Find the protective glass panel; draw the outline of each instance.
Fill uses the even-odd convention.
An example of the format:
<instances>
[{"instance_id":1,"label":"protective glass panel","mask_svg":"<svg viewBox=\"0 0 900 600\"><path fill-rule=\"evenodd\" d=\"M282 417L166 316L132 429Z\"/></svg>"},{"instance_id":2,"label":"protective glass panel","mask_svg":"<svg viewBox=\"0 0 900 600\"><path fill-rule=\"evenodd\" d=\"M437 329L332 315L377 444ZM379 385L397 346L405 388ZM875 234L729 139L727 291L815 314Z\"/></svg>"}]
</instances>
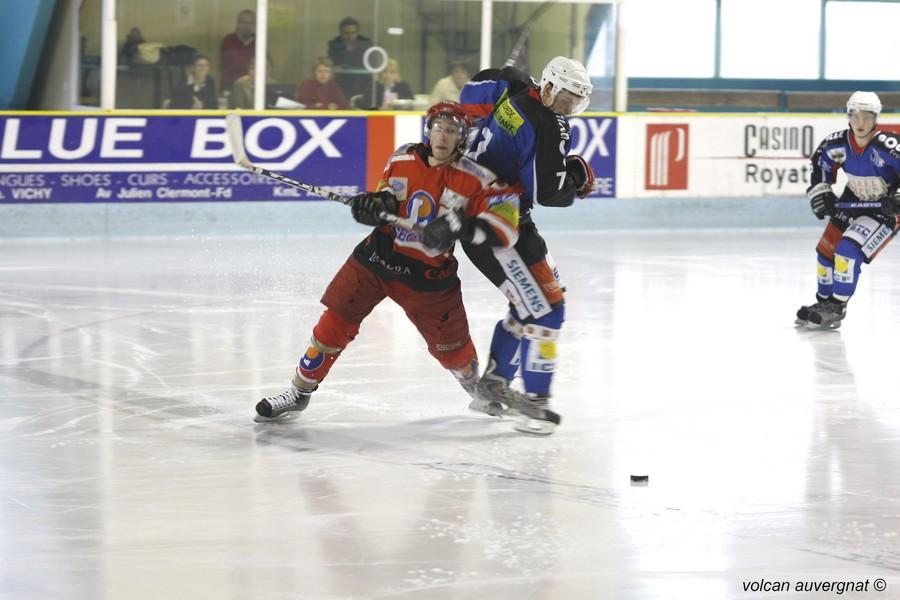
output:
<instances>
[{"instance_id":1,"label":"protective glass panel","mask_svg":"<svg viewBox=\"0 0 900 600\"><path fill-rule=\"evenodd\" d=\"M101 25L102 21L101 0L85 0L79 9L79 37L80 41L78 94L79 104L87 106L100 106L101 66Z\"/></svg>"},{"instance_id":2,"label":"protective glass panel","mask_svg":"<svg viewBox=\"0 0 900 600\"><path fill-rule=\"evenodd\" d=\"M878 2L843 2L831 1L826 4L826 34L825 75L827 79L848 79L863 80L867 79L894 80L898 78L897 57L900 53L900 37L890 30L890 24L900 23L900 3ZM860 36L865 38L863 43Z\"/></svg>"},{"instance_id":3,"label":"protective glass panel","mask_svg":"<svg viewBox=\"0 0 900 600\"><path fill-rule=\"evenodd\" d=\"M615 5L595 4L520 1L494 3L492 66L513 64L539 80L544 67L554 56L564 56L577 59L587 66L594 87L589 106L589 110L611 110L615 54Z\"/></svg>"},{"instance_id":4,"label":"protective glass panel","mask_svg":"<svg viewBox=\"0 0 900 600\"><path fill-rule=\"evenodd\" d=\"M676 3L669 0L634 0L626 4L625 20L626 32L625 40L626 50L625 56L627 75L631 77L713 77L715 68L715 30L716 0L682 0Z\"/></svg>"},{"instance_id":5,"label":"protective glass panel","mask_svg":"<svg viewBox=\"0 0 900 600\"><path fill-rule=\"evenodd\" d=\"M756 0L750 3L743 0L722 0L722 37L721 76L737 78L818 78L820 0L794 0L787 2L780 0ZM785 44L788 39L790 51L785 51Z\"/></svg>"},{"instance_id":6,"label":"protective glass panel","mask_svg":"<svg viewBox=\"0 0 900 600\"><path fill-rule=\"evenodd\" d=\"M461 86L480 66L482 3L477 1L423 0L270 0L268 4L265 107L273 108L421 110L439 99L456 97ZM164 108L181 109L252 108L255 88L252 66L256 40L256 2L249 0L220 0L214 3L197 0L117 0L116 12L118 49L117 108ZM508 59L537 78L547 61L558 54L577 58L588 66L595 85L591 109L610 109L615 45L615 5L559 2L495 1L491 66L501 66ZM99 104L101 0L84 0L82 31L84 46L82 65L82 94L88 102Z\"/></svg>"}]
</instances>

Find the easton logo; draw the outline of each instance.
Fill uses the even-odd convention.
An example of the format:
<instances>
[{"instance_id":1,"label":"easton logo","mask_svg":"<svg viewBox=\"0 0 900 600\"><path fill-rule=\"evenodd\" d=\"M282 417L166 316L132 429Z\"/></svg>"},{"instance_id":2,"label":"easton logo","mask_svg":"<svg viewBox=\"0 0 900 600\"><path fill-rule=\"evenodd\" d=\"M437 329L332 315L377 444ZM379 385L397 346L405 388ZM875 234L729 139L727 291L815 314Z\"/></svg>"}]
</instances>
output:
<instances>
[{"instance_id":1,"label":"easton logo","mask_svg":"<svg viewBox=\"0 0 900 600\"><path fill-rule=\"evenodd\" d=\"M686 190L688 186L688 125L647 124L646 141L645 190Z\"/></svg>"}]
</instances>

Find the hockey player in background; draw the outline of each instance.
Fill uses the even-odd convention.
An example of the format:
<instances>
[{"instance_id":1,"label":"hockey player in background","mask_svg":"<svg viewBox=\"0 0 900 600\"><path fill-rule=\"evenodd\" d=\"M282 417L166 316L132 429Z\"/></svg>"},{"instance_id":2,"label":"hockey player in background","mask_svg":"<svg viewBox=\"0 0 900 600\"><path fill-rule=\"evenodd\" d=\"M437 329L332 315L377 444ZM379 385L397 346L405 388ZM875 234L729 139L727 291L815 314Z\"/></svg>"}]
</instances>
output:
<instances>
[{"instance_id":1,"label":"hockey player in background","mask_svg":"<svg viewBox=\"0 0 900 600\"><path fill-rule=\"evenodd\" d=\"M428 351L451 373L468 393L473 395L479 372L476 352L469 333L453 249L453 239L460 239L477 246L508 248L516 242L519 213L519 190L497 182L494 173L461 155L471 122L459 103L443 102L430 107L425 118L424 143L404 145L390 158L376 192L362 193L351 199L352 216L360 223L376 227L355 249L327 287L321 300L326 308L312 332L309 346L296 368L290 388L279 395L263 399L256 405L257 421L274 420L305 409L310 398L348 344L355 338L365 317L387 296L401 306L427 343ZM383 213L398 214L417 224L414 229L386 222ZM521 408L536 418L552 418L549 412L526 405Z\"/></svg>"},{"instance_id":2,"label":"hockey player in background","mask_svg":"<svg viewBox=\"0 0 900 600\"><path fill-rule=\"evenodd\" d=\"M523 192L520 203L521 217L518 240L512 248L494 248L463 243L463 248L471 260L509 299L509 312L495 327L488 366L478 386L478 396L470 407L494 415L510 413L510 400L518 397L508 384L520 370L528 400L537 406L548 408L551 384L557 361L556 345L564 319L564 291L546 245L532 219L533 203L551 207L570 207L576 196L585 198L595 186L595 176L589 164L580 156L568 154L571 146L568 117L582 112L588 105L592 87L587 71L579 61L564 57L555 57L545 66L539 83L520 70L510 67L480 71L463 89L460 101L481 126L467 155L496 173L503 182L522 184ZM532 422L526 418L526 425L541 433L552 431L553 424Z\"/></svg>"},{"instance_id":3,"label":"hockey player in background","mask_svg":"<svg viewBox=\"0 0 900 600\"><path fill-rule=\"evenodd\" d=\"M837 329L846 315L847 303L854 293L859 280L862 265L870 263L897 233L900 210L900 136L877 130L877 120L882 108L880 100L875 93L858 91L851 95L846 105L850 128L829 134L813 154L811 185L807 191L812 211L820 220L828 216L828 222L816 248L818 287L815 304L800 307L796 315L795 324L820 329ZM839 169L843 169L849 181L839 199L832 190Z\"/></svg>"}]
</instances>

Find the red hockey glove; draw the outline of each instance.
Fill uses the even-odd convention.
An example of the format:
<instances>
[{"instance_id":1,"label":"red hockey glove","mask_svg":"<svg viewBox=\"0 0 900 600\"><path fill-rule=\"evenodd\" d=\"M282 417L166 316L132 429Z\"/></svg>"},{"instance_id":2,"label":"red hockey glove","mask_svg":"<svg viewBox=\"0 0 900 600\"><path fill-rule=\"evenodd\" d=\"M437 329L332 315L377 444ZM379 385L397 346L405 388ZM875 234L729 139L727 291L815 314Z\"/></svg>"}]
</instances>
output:
<instances>
[{"instance_id":1,"label":"red hockey glove","mask_svg":"<svg viewBox=\"0 0 900 600\"><path fill-rule=\"evenodd\" d=\"M573 181L578 189L577 193L578 197L583 198L589 195L595 189L596 183L596 177L593 170L590 165L585 159L578 155L570 155L565 157L565 162L567 174Z\"/></svg>"}]
</instances>

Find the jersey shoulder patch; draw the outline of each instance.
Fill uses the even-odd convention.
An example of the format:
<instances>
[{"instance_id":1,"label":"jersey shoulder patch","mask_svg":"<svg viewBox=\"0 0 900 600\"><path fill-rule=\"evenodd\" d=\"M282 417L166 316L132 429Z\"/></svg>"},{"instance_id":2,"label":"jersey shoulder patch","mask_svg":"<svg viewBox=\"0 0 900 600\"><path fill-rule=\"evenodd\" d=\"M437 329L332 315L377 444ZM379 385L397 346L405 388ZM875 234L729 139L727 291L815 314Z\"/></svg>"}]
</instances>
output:
<instances>
[{"instance_id":1,"label":"jersey shoulder patch","mask_svg":"<svg viewBox=\"0 0 900 600\"><path fill-rule=\"evenodd\" d=\"M525 118L516 105L511 100L508 96L500 101L495 110L493 117L499 127L512 136L516 136L520 129L525 123Z\"/></svg>"},{"instance_id":2,"label":"jersey shoulder patch","mask_svg":"<svg viewBox=\"0 0 900 600\"><path fill-rule=\"evenodd\" d=\"M814 162L818 161L820 156L824 155L830 161L834 163L844 163L847 158L849 143L849 130L845 129L844 130L836 131L830 134L822 141L813 157Z\"/></svg>"},{"instance_id":3,"label":"jersey shoulder patch","mask_svg":"<svg viewBox=\"0 0 900 600\"><path fill-rule=\"evenodd\" d=\"M454 167L458 170L471 175L478 179L482 187L486 187L498 178L491 170L484 166L479 164L467 156L462 156L454 163Z\"/></svg>"}]
</instances>

